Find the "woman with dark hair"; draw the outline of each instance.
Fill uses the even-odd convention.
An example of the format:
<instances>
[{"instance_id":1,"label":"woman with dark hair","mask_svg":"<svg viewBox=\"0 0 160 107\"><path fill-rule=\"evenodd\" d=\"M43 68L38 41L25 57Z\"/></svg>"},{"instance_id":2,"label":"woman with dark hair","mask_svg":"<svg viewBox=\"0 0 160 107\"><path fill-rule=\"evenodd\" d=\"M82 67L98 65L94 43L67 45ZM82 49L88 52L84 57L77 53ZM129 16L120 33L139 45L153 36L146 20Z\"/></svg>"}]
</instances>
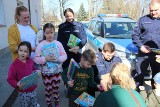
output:
<instances>
[{"instance_id":1,"label":"woman with dark hair","mask_svg":"<svg viewBox=\"0 0 160 107\"><path fill-rule=\"evenodd\" d=\"M86 33L83 27L83 24L78 22L74 20L74 13L72 9L71 8L67 8L64 12L64 17L65 15L66 20L65 22L59 25L58 36L57 40L61 42L66 52L68 57L66 61L63 64L63 69L67 68L69 65L70 59L73 58L76 62L80 62L80 58L81 56L79 52L83 47L86 43L87 42L87 38ZM77 46L73 47L69 47L67 44L71 34L72 34L81 40L79 44Z\"/></svg>"}]
</instances>

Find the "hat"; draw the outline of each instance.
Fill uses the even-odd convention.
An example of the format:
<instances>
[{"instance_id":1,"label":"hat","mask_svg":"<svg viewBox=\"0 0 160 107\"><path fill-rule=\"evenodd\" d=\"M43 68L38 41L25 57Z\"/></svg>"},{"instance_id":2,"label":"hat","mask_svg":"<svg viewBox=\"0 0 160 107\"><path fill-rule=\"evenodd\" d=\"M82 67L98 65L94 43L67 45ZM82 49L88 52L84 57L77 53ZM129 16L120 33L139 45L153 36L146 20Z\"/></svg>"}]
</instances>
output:
<instances>
[{"instance_id":1,"label":"hat","mask_svg":"<svg viewBox=\"0 0 160 107\"><path fill-rule=\"evenodd\" d=\"M155 80L153 81L159 84L160 84L160 72L156 74L153 79Z\"/></svg>"}]
</instances>

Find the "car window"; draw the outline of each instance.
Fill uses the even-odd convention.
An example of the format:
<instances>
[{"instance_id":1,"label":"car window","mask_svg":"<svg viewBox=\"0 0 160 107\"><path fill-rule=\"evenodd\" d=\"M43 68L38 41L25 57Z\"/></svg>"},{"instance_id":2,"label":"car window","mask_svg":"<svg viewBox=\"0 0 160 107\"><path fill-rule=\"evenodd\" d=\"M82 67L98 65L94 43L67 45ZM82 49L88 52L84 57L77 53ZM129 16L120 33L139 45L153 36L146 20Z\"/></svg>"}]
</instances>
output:
<instances>
[{"instance_id":1,"label":"car window","mask_svg":"<svg viewBox=\"0 0 160 107\"><path fill-rule=\"evenodd\" d=\"M105 25L105 34L110 35L118 35L116 36L121 35L120 37L122 37L124 34L124 37L129 36L126 38L131 38L131 31L133 30L135 23L131 22L106 22Z\"/></svg>"},{"instance_id":2,"label":"car window","mask_svg":"<svg viewBox=\"0 0 160 107\"><path fill-rule=\"evenodd\" d=\"M97 34L97 35L101 35L101 22L99 21L97 21L93 32Z\"/></svg>"},{"instance_id":3,"label":"car window","mask_svg":"<svg viewBox=\"0 0 160 107\"><path fill-rule=\"evenodd\" d=\"M96 21L94 21L94 20L90 22L88 28L89 30L93 31L94 27L95 27Z\"/></svg>"}]
</instances>

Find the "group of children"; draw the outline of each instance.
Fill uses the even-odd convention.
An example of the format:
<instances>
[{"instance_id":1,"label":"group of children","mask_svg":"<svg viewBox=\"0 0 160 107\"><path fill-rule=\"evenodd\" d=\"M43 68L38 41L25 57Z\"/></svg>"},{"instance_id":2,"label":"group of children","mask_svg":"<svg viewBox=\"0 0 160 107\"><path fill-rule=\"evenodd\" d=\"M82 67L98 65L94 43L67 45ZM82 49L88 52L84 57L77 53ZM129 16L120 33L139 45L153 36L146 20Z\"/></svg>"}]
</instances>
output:
<instances>
[{"instance_id":1,"label":"group of children","mask_svg":"<svg viewBox=\"0 0 160 107\"><path fill-rule=\"evenodd\" d=\"M55 107L59 107L59 89L61 77L62 67L62 63L67 59L67 55L61 43L55 40L54 41L55 33L55 26L50 23L48 23L44 25L43 29L44 37L42 42L38 44L38 45L35 51L34 61L30 58L31 50L31 45L29 42L25 41L21 42L18 47L18 58L16 58L10 66L7 80L9 84L13 87L18 89L19 95L20 106L23 107L39 107L39 105L37 102L36 93L36 89L37 85L34 85L24 90L22 90L24 84L20 84L20 82L19 82L22 78L31 74L36 70L38 70L39 76L42 75L43 82L45 86L45 94L46 100L48 107L52 107L51 98L52 100L52 92L55 103ZM54 56L55 55L51 53L49 56L43 54L49 54L43 52L43 47L51 44L55 44L56 48L57 46L58 57ZM36 64L40 65L42 69L41 70L41 71L36 68L35 67ZM48 67L47 63L52 62L55 64L50 66L52 67ZM46 52L50 52L49 48Z\"/></svg>"},{"instance_id":2,"label":"group of children","mask_svg":"<svg viewBox=\"0 0 160 107\"><path fill-rule=\"evenodd\" d=\"M114 56L115 49L114 44L110 43L106 43L103 48L102 52L98 53L96 57L96 53L89 49L84 51L81 56L81 59L79 64L80 68L75 67L75 68L72 80L68 80L67 73L68 69L66 68L63 72L62 66L63 62L67 59L67 55L61 43L54 39L55 35L55 28L53 24L48 23L44 25L43 30L44 36L43 41L40 42L37 47L35 53L34 61L30 58L31 50L31 45L30 43L25 41L20 43L18 47L18 58L14 60L9 69L8 77L7 80L9 84L13 87L18 89L19 94L19 98L21 107L37 107L41 106L37 103L36 93L36 89L37 85L32 86L24 90L22 90L22 88L24 84L20 84L20 80L24 77L29 75L33 73L33 71L38 70L39 75L39 77L41 73L42 75L43 82L45 86L45 94L46 100L48 107L52 107L52 103L51 101L52 97L52 93L53 93L54 103L55 103L55 107L59 107L59 89L61 77L61 73L62 74L62 78L65 84L72 88L69 97L69 107L75 107L77 106L74 102L75 99L84 92L88 92L86 91L91 87L102 91L104 87L102 86L105 84L101 83L102 87L98 84L100 83L101 79L101 75L103 75L109 73L111 68L114 64L116 62L121 62L120 58ZM160 74L158 73L154 78L156 87L157 88L156 90L151 92L148 96L144 97L148 103L146 104L150 104L151 101L154 102L153 97L155 97L155 100L158 102L157 105L160 105ZM57 48L58 56L58 57L52 54L50 56L46 56L43 50L44 46L47 46L51 44L55 44ZM42 71L41 71L34 67L35 63L39 65L41 65L42 69ZM97 76L98 79L99 77L99 82L97 83L96 83L94 78ZM54 64L49 67L49 62L53 62ZM94 75L95 71L98 72L96 75ZM92 65L97 66L95 67L91 67ZM90 93L89 90L88 93ZM92 69L95 68L97 69ZM140 89L142 88L141 86Z\"/></svg>"}]
</instances>

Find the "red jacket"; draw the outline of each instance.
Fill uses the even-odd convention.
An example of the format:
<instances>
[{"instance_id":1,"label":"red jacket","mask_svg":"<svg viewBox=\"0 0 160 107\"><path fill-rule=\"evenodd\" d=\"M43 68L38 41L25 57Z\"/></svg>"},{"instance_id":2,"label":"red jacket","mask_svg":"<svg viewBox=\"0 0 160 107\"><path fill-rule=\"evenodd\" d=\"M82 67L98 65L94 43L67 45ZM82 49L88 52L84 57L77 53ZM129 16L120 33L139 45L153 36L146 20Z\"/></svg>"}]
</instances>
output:
<instances>
[{"instance_id":1,"label":"red jacket","mask_svg":"<svg viewBox=\"0 0 160 107\"><path fill-rule=\"evenodd\" d=\"M36 70L38 70L34 67L34 63L32 59L31 58L27 58L26 62L25 63L21 61L17 58L17 60L16 58L12 64L11 64L9 69L8 76L7 80L10 85L15 88L16 88L17 84L19 81L20 80L24 77L29 75L33 73L35 69ZM17 90L20 92L31 92L35 90L37 86L38 85L35 85L31 87L26 89L27 90Z\"/></svg>"}]
</instances>

